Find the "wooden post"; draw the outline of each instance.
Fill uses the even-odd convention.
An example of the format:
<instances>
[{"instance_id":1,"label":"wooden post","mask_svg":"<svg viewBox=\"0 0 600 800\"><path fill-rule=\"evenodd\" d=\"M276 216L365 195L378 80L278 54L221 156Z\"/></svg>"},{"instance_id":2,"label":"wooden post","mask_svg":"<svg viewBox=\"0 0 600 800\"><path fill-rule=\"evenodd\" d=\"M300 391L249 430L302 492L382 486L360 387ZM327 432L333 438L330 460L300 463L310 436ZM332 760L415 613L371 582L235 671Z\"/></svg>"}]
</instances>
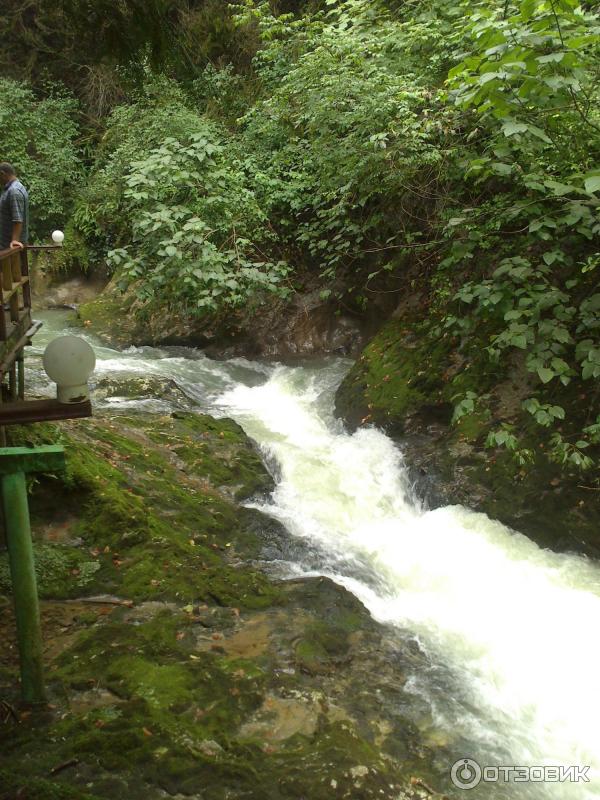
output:
<instances>
[{"instance_id":1,"label":"wooden post","mask_svg":"<svg viewBox=\"0 0 600 800\"><path fill-rule=\"evenodd\" d=\"M6 431L3 425L0 428L0 447L6 447ZM3 395L4 390L3 381L4 377L3 374L0 378L0 413L1 413L4 400Z\"/></svg>"},{"instance_id":2,"label":"wooden post","mask_svg":"<svg viewBox=\"0 0 600 800\"><path fill-rule=\"evenodd\" d=\"M18 354L17 359L18 381L18 385L17 392L18 400L24 401L25 391L25 381L24 358L24 350L22 347Z\"/></svg>"},{"instance_id":3,"label":"wooden post","mask_svg":"<svg viewBox=\"0 0 600 800\"><path fill-rule=\"evenodd\" d=\"M4 341L7 339L7 335L6 312L4 306L4 300L3 283L4 282L0 281L0 341Z\"/></svg>"},{"instance_id":4,"label":"wooden post","mask_svg":"<svg viewBox=\"0 0 600 800\"><path fill-rule=\"evenodd\" d=\"M17 401L17 376L16 365L14 360L9 369L9 395L11 403Z\"/></svg>"},{"instance_id":5,"label":"wooden post","mask_svg":"<svg viewBox=\"0 0 600 800\"><path fill-rule=\"evenodd\" d=\"M21 269L22 277L28 278L27 282L23 285L23 292L24 308L31 308L32 303L31 294L31 278L28 259L28 249L23 249L21 252ZM35 250L33 254L34 265L37 264L37 260L38 254Z\"/></svg>"},{"instance_id":6,"label":"wooden post","mask_svg":"<svg viewBox=\"0 0 600 800\"><path fill-rule=\"evenodd\" d=\"M9 260L10 264L10 287L12 293L9 301L11 320L13 323L19 321L19 298L18 291L12 291L20 282L21 278L21 274L20 263L21 259L20 250L16 249Z\"/></svg>"},{"instance_id":7,"label":"wooden post","mask_svg":"<svg viewBox=\"0 0 600 800\"><path fill-rule=\"evenodd\" d=\"M29 703L44 703L46 698L43 677L43 655L39 608L25 474L29 472L52 472L64 469L64 449L57 446L35 448L0 448L0 480L17 630L17 635L20 657L22 699Z\"/></svg>"}]
</instances>

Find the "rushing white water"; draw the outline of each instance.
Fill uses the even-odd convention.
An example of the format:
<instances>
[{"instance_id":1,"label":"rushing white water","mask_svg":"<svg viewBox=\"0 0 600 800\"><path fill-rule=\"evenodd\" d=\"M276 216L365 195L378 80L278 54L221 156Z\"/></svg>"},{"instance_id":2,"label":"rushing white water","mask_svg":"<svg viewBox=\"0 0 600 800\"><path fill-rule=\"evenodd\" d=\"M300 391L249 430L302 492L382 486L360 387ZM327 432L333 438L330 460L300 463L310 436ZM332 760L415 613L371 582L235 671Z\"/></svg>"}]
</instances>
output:
<instances>
[{"instance_id":1,"label":"rushing white water","mask_svg":"<svg viewBox=\"0 0 600 800\"><path fill-rule=\"evenodd\" d=\"M332 417L333 393L347 366L338 361L311 367L264 366L239 360L220 364L183 350L132 350L121 353L98 347L99 374L151 374L172 377L204 408L234 417L260 445L271 463L277 464L277 489L264 509L284 523L292 535L316 545L325 558L317 567L358 596L376 619L416 634L431 663L444 665L447 680L442 688L431 676L413 675L410 686L427 700L437 728L446 732L455 756L474 757L483 765L590 766L589 783L499 783L476 789L470 796L498 798L600 798L600 694L597 677L600 664L600 567L579 556L553 554L489 518L458 506L427 510L412 498L400 452L387 436L371 428L348 435ZM296 564L296 570L310 571L316 564Z\"/></svg>"}]
</instances>

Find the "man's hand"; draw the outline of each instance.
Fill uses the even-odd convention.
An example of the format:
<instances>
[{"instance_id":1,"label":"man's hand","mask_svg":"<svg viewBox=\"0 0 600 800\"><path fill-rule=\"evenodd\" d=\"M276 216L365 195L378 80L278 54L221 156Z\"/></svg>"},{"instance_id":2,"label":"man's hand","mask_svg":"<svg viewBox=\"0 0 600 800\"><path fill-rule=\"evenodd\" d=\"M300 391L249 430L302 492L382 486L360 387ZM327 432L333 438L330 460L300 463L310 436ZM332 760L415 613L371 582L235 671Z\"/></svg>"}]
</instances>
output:
<instances>
[{"instance_id":1,"label":"man's hand","mask_svg":"<svg viewBox=\"0 0 600 800\"><path fill-rule=\"evenodd\" d=\"M18 240L12 240L10 244L10 248L13 249L21 249L24 247L23 243Z\"/></svg>"}]
</instances>

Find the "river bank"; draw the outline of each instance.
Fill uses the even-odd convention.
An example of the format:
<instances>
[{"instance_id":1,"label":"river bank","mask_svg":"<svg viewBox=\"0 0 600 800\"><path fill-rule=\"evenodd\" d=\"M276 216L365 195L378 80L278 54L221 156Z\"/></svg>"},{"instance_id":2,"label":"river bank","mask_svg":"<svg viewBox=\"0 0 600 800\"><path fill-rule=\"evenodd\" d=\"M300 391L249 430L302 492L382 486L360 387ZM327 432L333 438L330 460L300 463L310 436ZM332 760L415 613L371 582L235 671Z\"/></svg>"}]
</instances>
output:
<instances>
[{"instance_id":1,"label":"river bank","mask_svg":"<svg viewBox=\"0 0 600 800\"><path fill-rule=\"evenodd\" d=\"M1 785L3 798L26 797L30 800L195 797L207 798L353 797L423 798L431 795L418 784L434 760L433 742L428 747L399 702L408 670L424 658L415 642L404 642L373 621L364 606L346 590L323 577L281 581L265 566L290 555L290 537L275 520L240 505L247 497L261 498L275 486L253 444L233 421L179 411L159 415L103 409L94 421L13 431L12 444L62 441L67 453L67 475L43 477L32 491L31 504L44 637L49 706L33 712L19 706L16 649L8 595L3 599L0 692L3 700ZM136 403L150 396L160 402L160 380L132 379L103 386L106 394ZM6 559L0 567L0 591L9 592ZM177 392L166 380L163 393L172 403ZM186 404L180 391L175 402Z\"/></svg>"},{"instance_id":2,"label":"river bank","mask_svg":"<svg viewBox=\"0 0 600 800\"><path fill-rule=\"evenodd\" d=\"M492 372L480 362L486 341L473 336L465 342L446 334L442 339L436 331L437 322L417 295L407 297L392 315L388 308L376 325L374 314L356 322L341 317L334 325L325 303L315 303L315 316L301 313L302 325L298 330L296 312L278 308L279 326L271 325L271 315L260 311L240 325L236 337L217 325L211 336L177 334L169 338L159 327L134 321L126 306L132 301L110 289L79 308L80 324L110 344L123 347L132 341L147 343L155 341L200 346L210 357L258 356L287 360L304 356L319 358L332 353L351 354L357 359L336 393L336 412L351 431L373 424L392 436L403 451L417 495L432 508L456 503L485 513L555 551L582 553L594 558L600 557L600 488L597 468L585 472L548 456L552 448L549 430L539 426L521 404L537 389L521 358L510 358ZM596 417L598 395L577 385L556 390L554 401L567 409L570 425L561 430L567 440ZM526 458L506 448L486 446L488 435L508 425ZM486 398L484 404L456 421L452 418L458 399L469 395ZM255 319L255 334L249 335Z\"/></svg>"},{"instance_id":3,"label":"river bank","mask_svg":"<svg viewBox=\"0 0 600 800\"><path fill-rule=\"evenodd\" d=\"M124 794L130 785L150 787L158 799L179 783L160 784L192 737L191 761L184 761L179 794L194 797L193 760L199 745L219 753L219 786L208 785L205 797L253 796L253 785L266 797L371 796L394 786L392 797L437 791L453 796L449 767L467 753L483 764L588 762L596 780L585 798L595 798L600 774L595 723L600 711L593 688L600 643L592 632L599 610L597 566L581 556L554 553L482 514L457 505L429 509L416 498L404 455L387 435L366 423L350 434L334 415L334 398L352 363L335 358L282 364L234 359L221 363L184 347L111 349L82 328L97 352L95 423L73 423L66 441L87 457L70 474L82 476L94 502L77 497L78 536L67 545L84 556L70 565L76 586L66 600L100 599L108 611L87 630L62 626L78 636L51 667L59 688L52 699L60 718L76 693L97 685L126 703L134 731L113 707L103 717L74 715L72 730L50 723L51 743L38 748L33 728L20 728L17 764L39 764L38 779L67 761L64 783L70 788L66 741L81 741L85 759L80 778L91 782L90 771L116 773ZM73 317L50 311L28 362L30 391L50 391L38 365L44 342L65 330ZM100 748L95 722L121 749L123 729L136 754L131 771ZM515 799L545 797L537 783L515 789ZM555 638L557 619L573 633L567 650ZM505 789L491 785L479 788L479 796L497 800ZM65 594L65 581L53 580L48 598ZM287 780L302 764L310 774ZM575 786L566 786L565 798L580 797ZM252 685L227 680L251 674ZM98 544L86 551L86 530ZM159 739L157 753L141 747ZM53 481L54 497L68 510Z\"/></svg>"},{"instance_id":4,"label":"river bank","mask_svg":"<svg viewBox=\"0 0 600 800\"><path fill-rule=\"evenodd\" d=\"M336 411L352 431L364 425L375 425L389 433L403 450L417 492L433 508L457 503L482 512L523 533L541 545L560 552L577 552L596 558L600 557L600 492L597 467L584 472L551 456L552 444L549 429L541 427L521 404L536 391L536 379L526 370L523 358L507 358L491 371L482 367L483 337L464 340L440 332L435 317L404 310L394 316L370 342L343 381L336 395ZM568 438L595 418L597 402L594 392L577 385L555 389L554 403L567 409L570 422L559 429ZM486 444L491 432L509 430L518 442L518 450ZM457 419L454 413L460 397L485 398L472 403L472 411Z\"/></svg>"}]
</instances>

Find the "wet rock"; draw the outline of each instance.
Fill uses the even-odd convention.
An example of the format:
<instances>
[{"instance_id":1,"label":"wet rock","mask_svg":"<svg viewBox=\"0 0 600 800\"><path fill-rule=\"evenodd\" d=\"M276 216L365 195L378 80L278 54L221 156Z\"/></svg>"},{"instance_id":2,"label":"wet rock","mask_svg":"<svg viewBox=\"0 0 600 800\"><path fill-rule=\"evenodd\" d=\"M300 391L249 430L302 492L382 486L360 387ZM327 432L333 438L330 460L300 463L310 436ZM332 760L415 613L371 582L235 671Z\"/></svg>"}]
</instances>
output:
<instances>
[{"instance_id":1,"label":"wet rock","mask_svg":"<svg viewBox=\"0 0 600 800\"><path fill-rule=\"evenodd\" d=\"M134 292L121 295L113 284L109 284L98 298L79 307L80 323L111 345L119 347L130 345L182 345L202 348L212 358L229 358L240 356L255 358L288 358L330 354L347 355L357 353L364 342L365 324L360 318L339 312L335 304L322 300L318 290L295 294L289 301L271 298L259 299L251 306L201 318L179 317L175 312L144 315L143 323L136 315L137 304Z\"/></svg>"},{"instance_id":2,"label":"wet rock","mask_svg":"<svg viewBox=\"0 0 600 800\"><path fill-rule=\"evenodd\" d=\"M48 276L44 276L39 269L34 276L34 300L37 307L52 309L65 308L76 309L79 305L93 301L103 289L103 282L98 280L92 280L82 277L75 277L64 282L56 283L54 279L48 280Z\"/></svg>"},{"instance_id":3,"label":"wet rock","mask_svg":"<svg viewBox=\"0 0 600 800\"><path fill-rule=\"evenodd\" d=\"M421 699L406 688L409 675L428 666L414 639L375 623L360 601L325 577L275 581L255 565L269 548L274 556L293 555L295 545L285 544L286 531L274 520L239 506L236 497L265 496L273 482L252 444L234 422L180 411L173 415L117 414L61 427L67 446L68 473L60 480L43 478L30 499L38 531L52 530L54 514L67 514L85 557L100 565L76 602L63 602L77 584L74 574L57 584L59 599L43 607L50 706L42 716L27 716L0 733L3 759L0 782L8 796L34 792L33 796L105 800L155 800L180 796L206 800L372 798L415 798L409 777L415 773L435 783L429 771L436 751L451 764L447 746L425 741L432 727ZM7 646L0 656L0 695L15 699L18 689L14 635L2 631ZM42 444L56 440L52 425L16 431L14 443ZM49 780L51 768L68 765Z\"/></svg>"},{"instance_id":4,"label":"wet rock","mask_svg":"<svg viewBox=\"0 0 600 800\"><path fill-rule=\"evenodd\" d=\"M163 405L165 412L174 409L188 410L195 406L193 402L185 393L174 380L151 376L135 376L118 376L101 378L95 385L93 391L94 399L107 402L112 406L118 405L117 400L136 400L149 401L156 406Z\"/></svg>"},{"instance_id":5,"label":"wet rock","mask_svg":"<svg viewBox=\"0 0 600 800\"><path fill-rule=\"evenodd\" d=\"M215 331L213 340L206 343L203 348L211 357L226 358L243 355L257 358L307 356L330 354L346 355L356 353L363 342L363 327L358 319L339 313L335 305L321 300L318 290L304 294L296 294L290 302L276 301L256 308L251 315L243 315L236 321L237 332L230 334Z\"/></svg>"}]
</instances>

